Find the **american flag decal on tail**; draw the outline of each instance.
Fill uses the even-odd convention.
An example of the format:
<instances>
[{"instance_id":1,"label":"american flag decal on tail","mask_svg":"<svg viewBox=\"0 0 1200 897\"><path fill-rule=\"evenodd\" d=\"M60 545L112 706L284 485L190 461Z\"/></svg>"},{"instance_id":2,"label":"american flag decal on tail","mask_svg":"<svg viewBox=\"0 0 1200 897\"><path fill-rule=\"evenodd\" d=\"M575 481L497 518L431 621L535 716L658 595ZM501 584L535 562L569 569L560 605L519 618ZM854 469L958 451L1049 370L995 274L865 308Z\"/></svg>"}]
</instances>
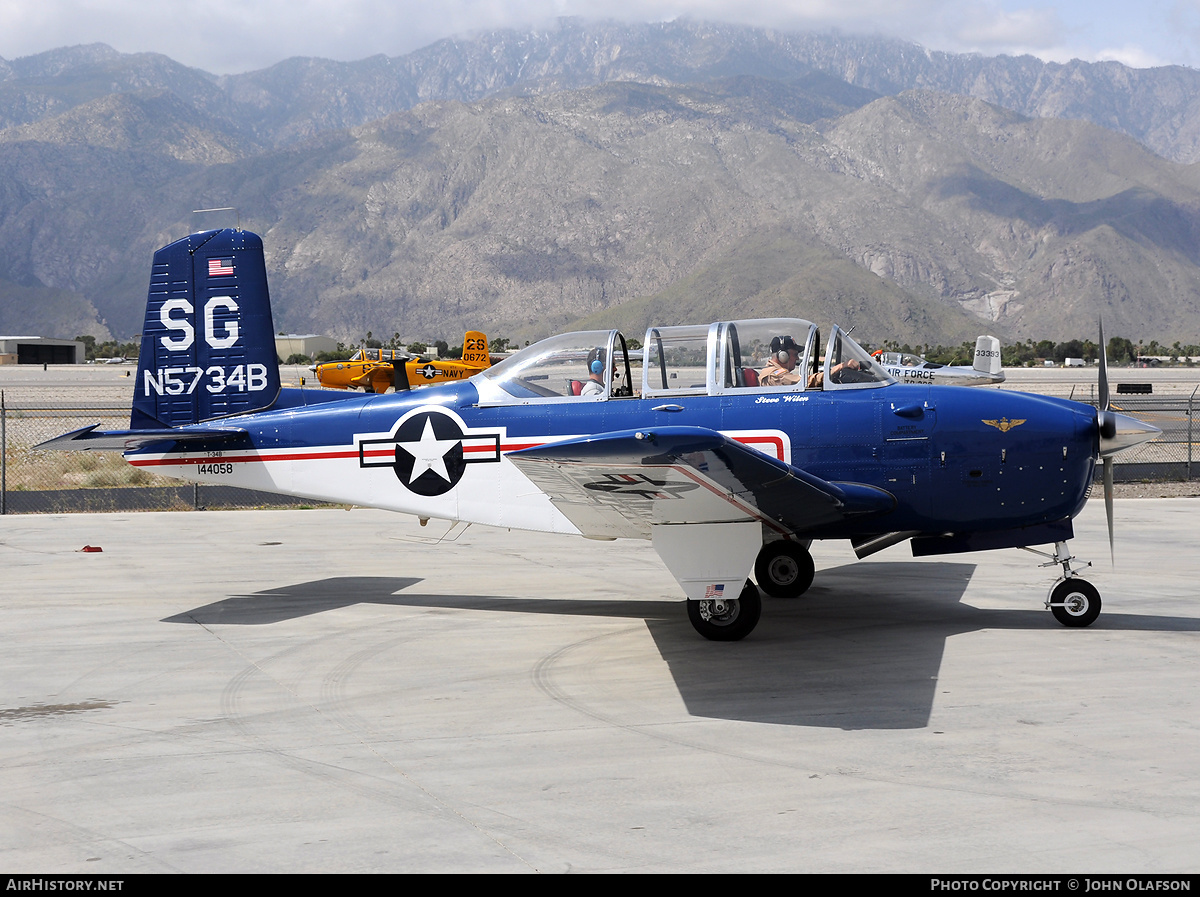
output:
<instances>
[{"instance_id":1,"label":"american flag decal on tail","mask_svg":"<svg viewBox=\"0 0 1200 897\"><path fill-rule=\"evenodd\" d=\"M234 274L234 264L232 259L208 259L208 276L225 276Z\"/></svg>"}]
</instances>

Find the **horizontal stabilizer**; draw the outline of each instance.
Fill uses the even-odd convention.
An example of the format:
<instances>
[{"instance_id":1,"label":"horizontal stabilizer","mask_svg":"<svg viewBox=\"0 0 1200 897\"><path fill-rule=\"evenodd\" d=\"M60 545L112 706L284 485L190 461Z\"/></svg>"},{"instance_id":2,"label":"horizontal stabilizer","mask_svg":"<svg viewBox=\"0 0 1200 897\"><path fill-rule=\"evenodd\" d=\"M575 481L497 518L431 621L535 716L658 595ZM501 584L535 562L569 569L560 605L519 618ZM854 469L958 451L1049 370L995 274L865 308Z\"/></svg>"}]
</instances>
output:
<instances>
[{"instance_id":1,"label":"horizontal stabilizer","mask_svg":"<svg viewBox=\"0 0 1200 897\"><path fill-rule=\"evenodd\" d=\"M37 450L101 451L129 451L157 442L172 441L177 442L196 441L217 442L245 435L247 431L242 428L227 427L190 430L160 429L148 429L113 431L97 431L98 425L93 425L58 436L33 447Z\"/></svg>"}]
</instances>

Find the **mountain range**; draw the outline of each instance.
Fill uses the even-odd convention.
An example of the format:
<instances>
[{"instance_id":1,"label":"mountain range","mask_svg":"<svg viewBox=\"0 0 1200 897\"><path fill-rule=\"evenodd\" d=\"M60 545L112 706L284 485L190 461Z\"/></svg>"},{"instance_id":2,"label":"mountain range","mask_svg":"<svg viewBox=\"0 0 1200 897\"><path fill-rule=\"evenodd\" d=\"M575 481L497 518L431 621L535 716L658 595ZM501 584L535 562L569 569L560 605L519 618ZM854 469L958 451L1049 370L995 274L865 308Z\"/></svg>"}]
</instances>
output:
<instances>
[{"instance_id":1,"label":"mountain range","mask_svg":"<svg viewBox=\"0 0 1200 897\"><path fill-rule=\"evenodd\" d=\"M1098 316L1110 335L1200 343L1200 73L1184 68L1133 70L1115 63L1055 65L1034 59L943 54L888 39L786 33L692 21L640 26L567 20L544 32L495 32L443 41L408 55L343 62L294 58L262 71L218 77L153 54L122 54L99 44L0 61L0 332L129 337L140 329L151 252L192 229L237 221L265 238L277 330L326 333L351 343L365 335L454 341L468 327L523 341L567 328L619 326L638 337L646 324L785 314L854 326L867 342L956 343L987 331L1009 340L1094 336ZM229 206L241 217L197 216L190 210Z\"/></svg>"}]
</instances>

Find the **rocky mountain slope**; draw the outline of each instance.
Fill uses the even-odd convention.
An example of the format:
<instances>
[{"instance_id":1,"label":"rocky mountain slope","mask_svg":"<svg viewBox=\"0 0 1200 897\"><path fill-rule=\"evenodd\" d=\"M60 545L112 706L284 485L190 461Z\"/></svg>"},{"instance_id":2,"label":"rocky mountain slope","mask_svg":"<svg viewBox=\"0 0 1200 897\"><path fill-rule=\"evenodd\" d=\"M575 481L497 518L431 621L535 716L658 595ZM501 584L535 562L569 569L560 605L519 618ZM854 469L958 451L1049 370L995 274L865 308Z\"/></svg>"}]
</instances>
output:
<instances>
[{"instance_id":1,"label":"rocky mountain slope","mask_svg":"<svg viewBox=\"0 0 1200 897\"><path fill-rule=\"evenodd\" d=\"M1197 72L951 56L892 41L778 33L684 22L640 27L567 22L553 32L491 34L437 44L409 56L344 63L298 58L256 73L218 78L151 54L126 56L96 45L0 63L0 331L128 336L140 329L150 252L194 225L189 209L233 205L266 241L278 327L359 339L364 333L456 339L470 326L525 340L583 321L638 330L646 323L781 313L854 324L867 341L950 342L990 331L1006 339L1088 337L1102 312L1109 333L1198 343L1200 188L1195 157Z\"/></svg>"}]
</instances>

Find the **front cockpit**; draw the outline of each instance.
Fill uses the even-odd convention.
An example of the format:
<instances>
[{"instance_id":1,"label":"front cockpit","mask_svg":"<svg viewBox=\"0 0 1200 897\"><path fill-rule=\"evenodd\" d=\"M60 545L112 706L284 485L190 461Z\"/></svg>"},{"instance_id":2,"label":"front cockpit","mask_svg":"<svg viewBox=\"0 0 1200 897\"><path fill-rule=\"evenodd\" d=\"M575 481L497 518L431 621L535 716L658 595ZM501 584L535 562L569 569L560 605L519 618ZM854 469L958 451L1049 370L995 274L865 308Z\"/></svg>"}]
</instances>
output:
<instances>
[{"instance_id":1,"label":"front cockpit","mask_svg":"<svg viewBox=\"0 0 1200 897\"><path fill-rule=\"evenodd\" d=\"M882 367L844 331L835 326L824 346L817 325L801 319L778 318L717 322L711 324L649 327L640 346L630 343L619 330L577 332L558 335L532 345L487 370L477 380L483 405L552 401L600 401L640 396L646 398L737 393L749 390L792 391L872 388L894 382Z\"/></svg>"}]
</instances>

